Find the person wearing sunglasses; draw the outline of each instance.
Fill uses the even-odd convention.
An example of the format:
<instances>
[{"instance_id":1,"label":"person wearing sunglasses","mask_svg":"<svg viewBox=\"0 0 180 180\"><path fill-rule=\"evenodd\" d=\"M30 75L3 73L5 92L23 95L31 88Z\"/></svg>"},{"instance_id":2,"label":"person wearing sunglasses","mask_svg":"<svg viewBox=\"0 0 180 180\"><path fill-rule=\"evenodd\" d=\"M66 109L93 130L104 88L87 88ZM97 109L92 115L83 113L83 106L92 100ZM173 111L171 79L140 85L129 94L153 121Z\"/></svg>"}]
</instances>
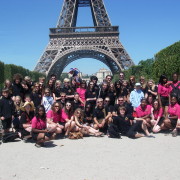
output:
<instances>
[{"instance_id":1,"label":"person wearing sunglasses","mask_svg":"<svg viewBox=\"0 0 180 180\"><path fill-rule=\"evenodd\" d=\"M109 116L108 115L106 112L105 108L104 107L103 100L102 98L98 98L97 101L96 106L97 104L97 106L94 111L93 115L94 119L94 128L98 130L98 129L102 132L106 134L107 132L108 125L107 127L107 125Z\"/></svg>"},{"instance_id":2,"label":"person wearing sunglasses","mask_svg":"<svg viewBox=\"0 0 180 180\"><path fill-rule=\"evenodd\" d=\"M75 122L73 120L73 109L72 102L68 101L65 103L65 105L62 110L61 123L61 125L64 125L65 129L64 127L65 133L65 138L68 137L69 134L72 130L73 132L73 130L75 126Z\"/></svg>"},{"instance_id":3,"label":"person wearing sunglasses","mask_svg":"<svg viewBox=\"0 0 180 180\"><path fill-rule=\"evenodd\" d=\"M59 103L58 102L54 102L52 105L51 110L48 111L46 115L47 119L47 126L49 130L50 128L51 132L53 132L57 134L63 133L62 132L64 128L64 124L63 121L61 125L61 107Z\"/></svg>"}]
</instances>

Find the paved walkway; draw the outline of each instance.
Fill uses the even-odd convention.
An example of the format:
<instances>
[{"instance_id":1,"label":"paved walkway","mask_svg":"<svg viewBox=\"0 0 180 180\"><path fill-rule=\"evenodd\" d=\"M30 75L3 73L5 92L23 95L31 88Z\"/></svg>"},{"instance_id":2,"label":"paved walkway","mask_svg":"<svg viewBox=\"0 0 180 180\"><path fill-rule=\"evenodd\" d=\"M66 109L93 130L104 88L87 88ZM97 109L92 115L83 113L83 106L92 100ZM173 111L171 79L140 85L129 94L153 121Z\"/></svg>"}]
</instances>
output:
<instances>
[{"instance_id":1,"label":"paved walkway","mask_svg":"<svg viewBox=\"0 0 180 180\"><path fill-rule=\"evenodd\" d=\"M118 180L136 180L147 180L159 180L180 179L180 136L175 138L161 134L157 134L155 138L143 138L134 140L123 137L123 139L110 139L106 137L100 138L91 137L80 140L75 140L63 139L53 141L54 145L48 142L48 148L37 148L31 143L25 143L21 141L12 143L2 144L0 147L0 180L53 180L57 179L62 180Z\"/></svg>"}]
</instances>

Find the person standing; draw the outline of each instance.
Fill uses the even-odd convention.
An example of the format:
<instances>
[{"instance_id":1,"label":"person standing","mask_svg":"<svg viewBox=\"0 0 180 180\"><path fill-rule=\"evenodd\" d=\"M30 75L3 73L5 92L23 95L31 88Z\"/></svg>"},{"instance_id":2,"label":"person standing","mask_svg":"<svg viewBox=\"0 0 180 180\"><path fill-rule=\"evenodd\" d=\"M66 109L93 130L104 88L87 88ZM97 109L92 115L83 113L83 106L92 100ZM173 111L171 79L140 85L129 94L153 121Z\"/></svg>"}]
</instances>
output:
<instances>
[{"instance_id":1,"label":"person standing","mask_svg":"<svg viewBox=\"0 0 180 180\"><path fill-rule=\"evenodd\" d=\"M3 88L5 89L2 89L2 98L0 100L0 118L2 122L3 129L3 133L7 133L11 127L12 119L14 118L15 110L14 102L12 100L9 95L9 90L7 88Z\"/></svg>"},{"instance_id":2,"label":"person standing","mask_svg":"<svg viewBox=\"0 0 180 180\"><path fill-rule=\"evenodd\" d=\"M142 90L141 89L141 84L140 83L136 83L135 85L135 89L130 93L130 101L134 109L135 112L136 110L136 108L140 105L142 97L143 98L144 98L144 94Z\"/></svg>"}]
</instances>

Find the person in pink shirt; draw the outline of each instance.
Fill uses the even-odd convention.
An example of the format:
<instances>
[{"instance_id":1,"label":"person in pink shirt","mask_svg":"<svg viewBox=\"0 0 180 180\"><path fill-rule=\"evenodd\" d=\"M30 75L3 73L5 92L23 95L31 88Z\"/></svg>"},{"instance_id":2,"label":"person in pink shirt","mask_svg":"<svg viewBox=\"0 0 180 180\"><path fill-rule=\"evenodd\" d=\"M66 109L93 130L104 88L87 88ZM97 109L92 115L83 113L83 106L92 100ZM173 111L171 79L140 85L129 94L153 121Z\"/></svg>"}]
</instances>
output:
<instances>
[{"instance_id":1,"label":"person in pink shirt","mask_svg":"<svg viewBox=\"0 0 180 180\"><path fill-rule=\"evenodd\" d=\"M154 133L158 133L161 129L161 126L165 118L163 116L163 108L159 106L161 105L159 104L158 100L155 100L153 103L151 110L151 123L153 127L153 129L152 129Z\"/></svg>"},{"instance_id":2,"label":"person in pink shirt","mask_svg":"<svg viewBox=\"0 0 180 180\"><path fill-rule=\"evenodd\" d=\"M40 105L41 106L38 106L36 110L36 114L34 118L32 120L32 136L33 138L36 142L35 146L39 148L43 146L44 146L44 142L47 141L48 141L54 138L54 133L49 130L48 129L46 125L47 121L46 123L46 115L44 106Z\"/></svg>"},{"instance_id":3,"label":"person in pink shirt","mask_svg":"<svg viewBox=\"0 0 180 180\"><path fill-rule=\"evenodd\" d=\"M177 122L179 114L180 108L179 103L178 105L176 96L172 96L171 99L171 103L168 107L168 115L166 116L165 117L164 123L162 128L165 129L175 129L176 127ZM172 133L173 135L173 130Z\"/></svg>"},{"instance_id":4,"label":"person in pink shirt","mask_svg":"<svg viewBox=\"0 0 180 180\"><path fill-rule=\"evenodd\" d=\"M160 106L163 107L165 117L166 115L167 117L167 113L170 100L170 96L171 88L168 82L168 80L166 76L165 75L161 75L159 80L158 89L158 98Z\"/></svg>"},{"instance_id":5,"label":"person in pink shirt","mask_svg":"<svg viewBox=\"0 0 180 180\"><path fill-rule=\"evenodd\" d=\"M178 79L179 76L178 73L173 73L172 77L172 81L169 82L171 89L171 95L177 96L177 100L179 105L180 105L180 81Z\"/></svg>"},{"instance_id":6,"label":"person in pink shirt","mask_svg":"<svg viewBox=\"0 0 180 180\"><path fill-rule=\"evenodd\" d=\"M85 104L85 100L86 86L86 81L84 80L82 80L80 84L80 87L76 89L76 91L79 95L80 96L81 106L84 106Z\"/></svg>"},{"instance_id":7,"label":"person in pink shirt","mask_svg":"<svg viewBox=\"0 0 180 180\"><path fill-rule=\"evenodd\" d=\"M147 105L147 100L144 98L142 98L141 101L141 103L136 109L137 118L143 118L146 122L148 127L151 127L150 117L151 113L151 106L149 105Z\"/></svg>"},{"instance_id":8,"label":"person in pink shirt","mask_svg":"<svg viewBox=\"0 0 180 180\"><path fill-rule=\"evenodd\" d=\"M65 103L65 107L62 109L61 122L64 123L65 129L65 138L67 138L69 134L69 132L73 131L73 130L75 127L75 122L73 120L73 110L72 103L68 101Z\"/></svg>"},{"instance_id":9,"label":"person in pink shirt","mask_svg":"<svg viewBox=\"0 0 180 180\"><path fill-rule=\"evenodd\" d=\"M47 127L53 131L57 134L63 133L62 132L62 131L64 128L64 124L61 124L61 108L59 103L58 102L54 102L52 105L51 110L48 111L46 115L47 119Z\"/></svg>"}]
</instances>

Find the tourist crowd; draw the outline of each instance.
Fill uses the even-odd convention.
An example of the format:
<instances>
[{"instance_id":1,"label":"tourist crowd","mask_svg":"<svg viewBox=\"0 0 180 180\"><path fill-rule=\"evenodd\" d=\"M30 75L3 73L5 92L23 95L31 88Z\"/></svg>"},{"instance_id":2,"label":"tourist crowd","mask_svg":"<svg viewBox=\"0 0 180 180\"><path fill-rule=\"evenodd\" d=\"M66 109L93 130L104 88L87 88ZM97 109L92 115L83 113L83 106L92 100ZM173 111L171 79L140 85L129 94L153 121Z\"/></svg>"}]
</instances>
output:
<instances>
[{"instance_id":1,"label":"tourist crowd","mask_svg":"<svg viewBox=\"0 0 180 180\"><path fill-rule=\"evenodd\" d=\"M3 134L13 131L18 132L20 137L25 141L33 138L36 142L36 147L40 147L44 146L44 142L56 138L60 135L66 138L70 137L75 132L88 136L100 137L106 135L112 138L120 138L120 136L126 136L130 138L149 137L155 137L151 134L166 131L170 131L174 137L178 135L178 128L180 128L180 83L177 72L173 74L171 81L164 75L160 76L157 86L152 79L146 80L142 75L139 79L135 79L135 76L130 76L128 81L124 79L124 73L120 72L118 81L112 84L112 75L107 75L102 84L97 84L98 80L96 76L92 76L88 83L77 76L69 78L65 78L62 83L53 73L45 84L45 77L39 78L39 82L32 82L31 78L27 76L23 78L20 74L14 74L12 83L8 78L4 83L4 88L2 89L0 101L0 117L2 125Z\"/></svg>"}]
</instances>

